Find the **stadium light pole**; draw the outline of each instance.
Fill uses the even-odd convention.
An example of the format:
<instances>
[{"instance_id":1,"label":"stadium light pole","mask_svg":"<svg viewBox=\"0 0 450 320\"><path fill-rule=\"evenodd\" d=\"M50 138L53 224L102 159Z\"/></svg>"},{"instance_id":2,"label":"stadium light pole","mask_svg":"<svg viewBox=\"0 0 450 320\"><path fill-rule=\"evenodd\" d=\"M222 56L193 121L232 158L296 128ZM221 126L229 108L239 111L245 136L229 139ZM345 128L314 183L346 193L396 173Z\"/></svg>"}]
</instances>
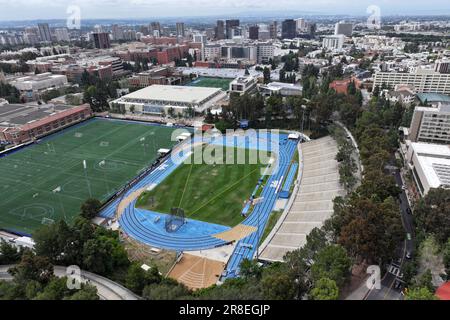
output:
<instances>
[{"instance_id":1,"label":"stadium light pole","mask_svg":"<svg viewBox=\"0 0 450 320\"><path fill-rule=\"evenodd\" d=\"M106 173L106 170L103 170L104 176L105 181L107 189L107 194L109 194L109 186ZM98 164L99 166L100 167L104 169L104 165L106 164L106 160L103 160Z\"/></svg>"},{"instance_id":2,"label":"stadium light pole","mask_svg":"<svg viewBox=\"0 0 450 320\"><path fill-rule=\"evenodd\" d=\"M53 190L51 191L55 194L57 194L58 199L64 216L66 220L66 215L64 206L63 205L60 194L62 190L61 186L59 186Z\"/></svg>"},{"instance_id":3,"label":"stadium light pole","mask_svg":"<svg viewBox=\"0 0 450 320\"><path fill-rule=\"evenodd\" d=\"M90 197L91 199L92 197L92 193L90 183L88 179L87 172L87 165L86 160L83 160L83 166L85 177L87 184Z\"/></svg>"},{"instance_id":4,"label":"stadium light pole","mask_svg":"<svg viewBox=\"0 0 450 320\"><path fill-rule=\"evenodd\" d=\"M146 156L146 143L145 139L146 141L145 137L142 137L140 140L140 142L143 142L144 160Z\"/></svg>"}]
</instances>

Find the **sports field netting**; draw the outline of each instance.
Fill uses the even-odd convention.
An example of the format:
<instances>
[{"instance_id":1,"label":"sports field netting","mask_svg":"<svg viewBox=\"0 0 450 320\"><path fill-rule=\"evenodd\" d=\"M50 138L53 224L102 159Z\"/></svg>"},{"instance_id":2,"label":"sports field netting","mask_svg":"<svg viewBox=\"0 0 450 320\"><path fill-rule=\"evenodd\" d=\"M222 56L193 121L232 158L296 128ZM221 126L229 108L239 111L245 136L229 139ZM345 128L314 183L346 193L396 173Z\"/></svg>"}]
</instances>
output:
<instances>
[{"instance_id":1,"label":"sports field netting","mask_svg":"<svg viewBox=\"0 0 450 320\"><path fill-rule=\"evenodd\" d=\"M200 77L189 84L189 86L202 87L206 87L219 88L225 91L229 90L229 85L233 79L216 78L212 78Z\"/></svg>"},{"instance_id":2,"label":"sports field netting","mask_svg":"<svg viewBox=\"0 0 450 320\"><path fill-rule=\"evenodd\" d=\"M241 211L261 177L261 170L267 165L259 164L204 164L182 164L175 171L153 190L143 194L138 201L137 206L162 213L170 213L173 206L181 208L186 212L184 217L227 226L235 226L244 219L241 215ZM246 149L246 159L250 152ZM152 199L151 204L148 199Z\"/></svg>"},{"instance_id":3,"label":"sports field netting","mask_svg":"<svg viewBox=\"0 0 450 320\"><path fill-rule=\"evenodd\" d=\"M78 213L82 203L91 196L103 201L107 199L157 158L157 150L161 148L171 148L176 142L171 142L171 134L174 128L121 121L95 119L48 137L38 143L0 159L0 195L0 227L29 233L49 221L58 221L61 217L70 223ZM84 167L84 160L86 164L86 171Z\"/></svg>"}]
</instances>

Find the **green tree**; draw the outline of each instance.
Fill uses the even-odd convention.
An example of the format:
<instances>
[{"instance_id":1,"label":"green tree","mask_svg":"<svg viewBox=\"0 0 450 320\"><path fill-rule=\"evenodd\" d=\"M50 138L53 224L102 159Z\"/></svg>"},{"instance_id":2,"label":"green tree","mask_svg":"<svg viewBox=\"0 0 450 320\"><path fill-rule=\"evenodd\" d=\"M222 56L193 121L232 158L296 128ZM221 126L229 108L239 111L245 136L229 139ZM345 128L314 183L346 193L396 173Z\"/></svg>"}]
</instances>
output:
<instances>
[{"instance_id":1,"label":"green tree","mask_svg":"<svg viewBox=\"0 0 450 320\"><path fill-rule=\"evenodd\" d=\"M431 189L424 198L419 199L414 211L415 219L418 229L430 234L433 234L440 244L444 244L450 236L450 190L441 188L437 189Z\"/></svg>"},{"instance_id":2,"label":"green tree","mask_svg":"<svg viewBox=\"0 0 450 320\"><path fill-rule=\"evenodd\" d=\"M310 293L310 298L313 300L337 300L339 296L339 290L337 285L335 281L331 279L327 278L321 278L315 282L314 286Z\"/></svg>"},{"instance_id":3,"label":"green tree","mask_svg":"<svg viewBox=\"0 0 450 320\"><path fill-rule=\"evenodd\" d=\"M311 268L312 277L315 282L322 278L328 278L334 281L340 287L344 284L350 274L350 270L352 263L345 250L342 246L338 245L329 245L317 253L315 258L314 263Z\"/></svg>"},{"instance_id":4,"label":"green tree","mask_svg":"<svg viewBox=\"0 0 450 320\"><path fill-rule=\"evenodd\" d=\"M419 287L411 289L406 295L405 298L407 300L438 300L438 299L428 288L424 287Z\"/></svg>"},{"instance_id":5,"label":"green tree","mask_svg":"<svg viewBox=\"0 0 450 320\"><path fill-rule=\"evenodd\" d=\"M88 219L92 219L97 216L102 205L100 201L97 199L90 198L85 201L81 206L81 214L84 218Z\"/></svg>"},{"instance_id":6,"label":"green tree","mask_svg":"<svg viewBox=\"0 0 450 320\"><path fill-rule=\"evenodd\" d=\"M19 261L20 261L21 253L16 247L8 243L2 239L0 241L0 265L4 265L13 264Z\"/></svg>"}]
</instances>

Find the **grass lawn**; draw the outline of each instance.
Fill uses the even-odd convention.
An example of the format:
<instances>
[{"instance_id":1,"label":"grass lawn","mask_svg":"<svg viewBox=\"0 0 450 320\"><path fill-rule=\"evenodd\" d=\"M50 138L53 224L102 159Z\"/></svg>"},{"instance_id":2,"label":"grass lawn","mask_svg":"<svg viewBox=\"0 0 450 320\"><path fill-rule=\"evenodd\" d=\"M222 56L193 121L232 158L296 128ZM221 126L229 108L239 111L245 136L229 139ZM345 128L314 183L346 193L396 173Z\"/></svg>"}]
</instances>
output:
<instances>
[{"instance_id":1,"label":"grass lawn","mask_svg":"<svg viewBox=\"0 0 450 320\"><path fill-rule=\"evenodd\" d=\"M256 164L222 164L218 165L198 164L183 164L152 191L144 193L138 201L137 206L162 213L169 213L172 207L184 208L186 217L207 222L230 226L234 226L240 223L243 219L240 214L244 206L246 200L248 200L261 177L261 170L266 165ZM153 199L153 207L148 199Z\"/></svg>"},{"instance_id":2,"label":"grass lawn","mask_svg":"<svg viewBox=\"0 0 450 320\"><path fill-rule=\"evenodd\" d=\"M259 243L260 246L275 226L277 222L281 216L283 212L282 210L278 211L273 211L270 216L265 229Z\"/></svg>"},{"instance_id":3,"label":"grass lawn","mask_svg":"<svg viewBox=\"0 0 450 320\"><path fill-rule=\"evenodd\" d=\"M102 200L106 199L156 159L158 149L171 147L176 143L171 141L172 128L129 122L96 119L88 121L80 125L68 128L60 133L52 135L35 144L0 159L0 174L1 178L0 193L0 227L29 233L41 226L44 218L56 221L62 218L70 223L79 212L80 206L90 195L89 188L93 197ZM84 159L87 165L86 172L83 167Z\"/></svg>"}]
</instances>

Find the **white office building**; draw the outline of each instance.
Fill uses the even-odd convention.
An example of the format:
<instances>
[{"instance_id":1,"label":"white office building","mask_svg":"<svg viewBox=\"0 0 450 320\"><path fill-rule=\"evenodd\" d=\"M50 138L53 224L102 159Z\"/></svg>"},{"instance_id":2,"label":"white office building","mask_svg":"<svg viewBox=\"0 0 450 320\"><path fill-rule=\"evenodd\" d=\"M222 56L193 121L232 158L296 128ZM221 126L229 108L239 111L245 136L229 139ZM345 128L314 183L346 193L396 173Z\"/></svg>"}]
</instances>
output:
<instances>
[{"instance_id":1,"label":"white office building","mask_svg":"<svg viewBox=\"0 0 450 320\"><path fill-rule=\"evenodd\" d=\"M325 49L332 50L342 50L344 44L345 38L345 36L343 35L333 35L331 36L325 36L323 40L323 46Z\"/></svg>"}]
</instances>

